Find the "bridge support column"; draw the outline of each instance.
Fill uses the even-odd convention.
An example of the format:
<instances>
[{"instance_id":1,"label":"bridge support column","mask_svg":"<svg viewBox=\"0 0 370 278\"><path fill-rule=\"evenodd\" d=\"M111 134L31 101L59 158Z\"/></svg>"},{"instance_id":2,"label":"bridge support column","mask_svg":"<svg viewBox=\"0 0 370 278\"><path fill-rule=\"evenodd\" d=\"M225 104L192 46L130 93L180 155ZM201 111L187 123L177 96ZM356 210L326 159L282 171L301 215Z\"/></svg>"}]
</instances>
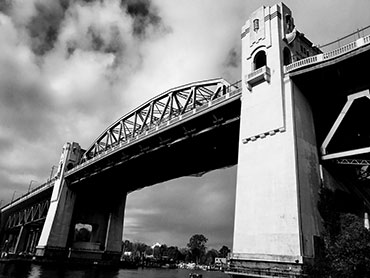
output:
<instances>
[{"instance_id":1,"label":"bridge support column","mask_svg":"<svg viewBox=\"0 0 370 278\"><path fill-rule=\"evenodd\" d=\"M283 3L270 7L262 7L252 14L245 27L242 40L243 78L243 87L236 196L233 251L231 258L230 274L235 276L244 275L256 277L299 277L303 272L303 266L315 256L315 239L320 233L320 220L316 207L320 182L317 148L311 108L304 97L283 72L283 54L291 48L285 38L292 28L291 12Z\"/></svg>"},{"instance_id":2,"label":"bridge support column","mask_svg":"<svg viewBox=\"0 0 370 278\"><path fill-rule=\"evenodd\" d=\"M74 211L70 237L70 244L71 250L69 256L75 259L91 259L95 260L116 261L120 259L121 255L123 228L124 211L126 202L126 193L105 190L104 186L89 184L88 186L80 188L77 192L77 196Z\"/></svg>"},{"instance_id":3,"label":"bridge support column","mask_svg":"<svg viewBox=\"0 0 370 278\"><path fill-rule=\"evenodd\" d=\"M55 182L48 212L46 218L36 250L36 255L39 256L56 258L65 256L67 251L66 248L73 212L76 194L69 189L67 183L64 179L64 172L66 171L79 161L81 154L81 149L77 143L68 143L64 145L57 173L57 179Z\"/></svg>"},{"instance_id":4,"label":"bridge support column","mask_svg":"<svg viewBox=\"0 0 370 278\"><path fill-rule=\"evenodd\" d=\"M16 244L14 249L14 253L17 254L25 250L23 250L23 249L27 235L27 229L23 224L20 228L20 230L17 239Z\"/></svg>"},{"instance_id":5,"label":"bridge support column","mask_svg":"<svg viewBox=\"0 0 370 278\"><path fill-rule=\"evenodd\" d=\"M109 214L105 243L105 251L107 254L107 256L115 256L115 257L119 256L118 259L119 259L122 253L122 245L123 225L124 213L126 201L126 196L117 204Z\"/></svg>"},{"instance_id":6,"label":"bridge support column","mask_svg":"<svg viewBox=\"0 0 370 278\"><path fill-rule=\"evenodd\" d=\"M30 250L29 246L30 244L30 240L33 233L33 231L31 231L31 229L30 225L22 225L20 228L17 238L16 243L14 249L14 253L17 254L21 253L26 252L28 253Z\"/></svg>"}]
</instances>

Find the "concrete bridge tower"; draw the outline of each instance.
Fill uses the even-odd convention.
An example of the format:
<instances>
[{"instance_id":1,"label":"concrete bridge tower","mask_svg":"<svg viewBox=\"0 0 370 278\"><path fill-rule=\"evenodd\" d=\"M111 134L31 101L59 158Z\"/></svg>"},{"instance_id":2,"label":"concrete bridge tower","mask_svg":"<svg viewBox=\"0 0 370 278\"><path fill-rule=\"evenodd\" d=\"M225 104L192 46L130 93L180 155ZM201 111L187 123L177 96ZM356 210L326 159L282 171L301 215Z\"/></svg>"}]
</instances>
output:
<instances>
[{"instance_id":1,"label":"concrete bridge tower","mask_svg":"<svg viewBox=\"0 0 370 278\"><path fill-rule=\"evenodd\" d=\"M54 185L49 208L38 244L36 248L36 256L43 257L46 259L62 259L69 258L78 260L83 259L101 261L115 261L120 259L121 251L124 210L126 198L126 194L117 193L112 190L107 190L104 186L104 180L97 179L96 184L91 182L84 186L80 185L73 188L70 183L65 177L65 172L73 168L80 162L83 152L78 143L72 142L64 145L58 169L57 178ZM112 182L106 178L105 183Z\"/></svg>"},{"instance_id":2,"label":"concrete bridge tower","mask_svg":"<svg viewBox=\"0 0 370 278\"><path fill-rule=\"evenodd\" d=\"M54 185L49 208L46 218L36 250L36 255L41 256L56 256L60 255L59 252L64 254L67 245L67 241L70 230L70 225L74 208L76 194L69 189L64 178L64 173L75 166L80 160L82 153L80 146L76 143L66 143L63 148L57 171L57 179Z\"/></svg>"},{"instance_id":3,"label":"concrete bridge tower","mask_svg":"<svg viewBox=\"0 0 370 278\"><path fill-rule=\"evenodd\" d=\"M320 218L316 206L320 184L319 164L312 113L309 104L303 95L293 89L294 85L288 77L284 75L284 66L295 60L320 53L295 27L292 14L289 8L281 3L270 7L262 7L252 13L242 30L242 72L243 86L241 116L235 216L232 263L238 274L267 273L272 270L277 273L289 271L292 275L299 274L304 263L312 259L315 254L315 247L320 231Z\"/></svg>"}]
</instances>

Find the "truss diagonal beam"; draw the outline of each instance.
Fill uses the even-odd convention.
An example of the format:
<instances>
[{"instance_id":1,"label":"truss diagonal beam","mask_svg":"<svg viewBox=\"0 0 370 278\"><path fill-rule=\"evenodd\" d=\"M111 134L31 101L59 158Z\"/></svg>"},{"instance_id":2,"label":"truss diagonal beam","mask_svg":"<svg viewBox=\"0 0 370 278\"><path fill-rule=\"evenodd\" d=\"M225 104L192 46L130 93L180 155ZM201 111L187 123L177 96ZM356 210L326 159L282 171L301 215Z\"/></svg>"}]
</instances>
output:
<instances>
[{"instance_id":1,"label":"truss diagonal beam","mask_svg":"<svg viewBox=\"0 0 370 278\"><path fill-rule=\"evenodd\" d=\"M8 229L21 226L27 224L45 219L49 206L49 200L44 200L44 201L34 204L24 209L15 212L8 217L5 227Z\"/></svg>"},{"instance_id":2,"label":"truss diagonal beam","mask_svg":"<svg viewBox=\"0 0 370 278\"><path fill-rule=\"evenodd\" d=\"M370 98L369 90L366 90L359 92L348 96L348 97L347 101L330 130L322 144L321 148L321 152L323 156L327 155L327 151L326 149L331 141L335 133L339 127L342 121L355 100L364 97Z\"/></svg>"}]
</instances>

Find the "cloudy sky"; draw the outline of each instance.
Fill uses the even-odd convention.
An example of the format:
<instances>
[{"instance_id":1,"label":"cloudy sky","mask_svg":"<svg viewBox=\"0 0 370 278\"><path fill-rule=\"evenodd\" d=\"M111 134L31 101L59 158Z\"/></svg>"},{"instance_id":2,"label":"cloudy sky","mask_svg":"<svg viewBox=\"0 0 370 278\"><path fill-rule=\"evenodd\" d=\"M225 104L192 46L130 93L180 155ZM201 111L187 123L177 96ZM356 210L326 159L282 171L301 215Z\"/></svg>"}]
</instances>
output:
<instances>
[{"instance_id":1,"label":"cloudy sky","mask_svg":"<svg viewBox=\"0 0 370 278\"><path fill-rule=\"evenodd\" d=\"M231 82L240 80L240 29L251 13L261 5L273 5L276 1L238 0L109 0L104 1L42 0L1 0L0 5L0 198L3 204L26 192L31 181L33 187L39 185L49 177L52 165L57 165L63 143L71 141L77 142L86 149L104 129L124 114L154 96L172 87L198 80L223 77ZM190 236L196 233L202 233L209 239L208 246L219 248L224 244L232 246L236 167L210 172L201 178L187 177L157 185L132 193L128 196L125 223L125 238L150 244L157 242L184 247ZM314 1L286 0L286 4L292 9L297 28L316 44L324 44L370 24L370 0Z\"/></svg>"}]
</instances>

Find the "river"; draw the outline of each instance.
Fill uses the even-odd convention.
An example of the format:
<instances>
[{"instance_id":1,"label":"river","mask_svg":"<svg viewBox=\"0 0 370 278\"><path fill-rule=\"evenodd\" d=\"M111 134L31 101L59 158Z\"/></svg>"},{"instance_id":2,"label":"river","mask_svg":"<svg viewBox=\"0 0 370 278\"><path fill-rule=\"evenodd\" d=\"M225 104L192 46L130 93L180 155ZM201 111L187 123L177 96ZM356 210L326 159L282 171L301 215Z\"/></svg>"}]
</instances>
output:
<instances>
[{"instance_id":1,"label":"river","mask_svg":"<svg viewBox=\"0 0 370 278\"><path fill-rule=\"evenodd\" d=\"M202 274L202 278L226 278L230 277L222 272L214 271L210 271L179 269L151 269L147 268L143 269L140 268L136 270L128 269L111 269L95 267L78 267L80 268L72 267L54 267L43 265L36 265L32 264L30 265L9 263L7 264L0 264L0 278L76 278L189 278L189 273L194 272Z\"/></svg>"}]
</instances>

